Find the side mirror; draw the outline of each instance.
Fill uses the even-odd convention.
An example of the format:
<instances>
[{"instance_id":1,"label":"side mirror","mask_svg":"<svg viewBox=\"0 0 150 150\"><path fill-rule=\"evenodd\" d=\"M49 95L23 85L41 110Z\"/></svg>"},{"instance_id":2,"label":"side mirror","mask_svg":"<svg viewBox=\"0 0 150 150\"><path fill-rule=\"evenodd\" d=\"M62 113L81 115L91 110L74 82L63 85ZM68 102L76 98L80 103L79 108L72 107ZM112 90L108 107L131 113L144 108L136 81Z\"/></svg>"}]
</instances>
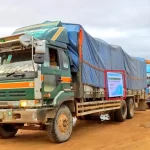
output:
<instances>
[{"instance_id":1,"label":"side mirror","mask_svg":"<svg viewBox=\"0 0 150 150\"><path fill-rule=\"evenodd\" d=\"M44 62L44 54L35 54L34 57L34 62L38 64L43 64Z\"/></svg>"},{"instance_id":2,"label":"side mirror","mask_svg":"<svg viewBox=\"0 0 150 150\"><path fill-rule=\"evenodd\" d=\"M46 50L46 41L44 40L37 40L35 46L35 53L38 54L44 54Z\"/></svg>"}]
</instances>

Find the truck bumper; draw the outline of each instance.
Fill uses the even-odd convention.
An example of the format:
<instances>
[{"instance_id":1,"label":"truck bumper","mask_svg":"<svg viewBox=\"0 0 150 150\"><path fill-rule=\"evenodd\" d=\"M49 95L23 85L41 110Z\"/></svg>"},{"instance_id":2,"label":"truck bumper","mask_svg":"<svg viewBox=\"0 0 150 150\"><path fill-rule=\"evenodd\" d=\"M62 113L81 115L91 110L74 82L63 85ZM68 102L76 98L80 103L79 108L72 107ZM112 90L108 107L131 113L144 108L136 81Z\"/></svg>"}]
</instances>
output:
<instances>
[{"instance_id":1,"label":"truck bumper","mask_svg":"<svg viewBox=\"0 0 150 150\"><path fill-rule=\"evenodd\" d=\"M53 118L55 114L54 113L54 109L50 108L46 108L48 109L0 109L0 123L46 123L48 117L49 118Z\"/></svg>"}]
</instances>

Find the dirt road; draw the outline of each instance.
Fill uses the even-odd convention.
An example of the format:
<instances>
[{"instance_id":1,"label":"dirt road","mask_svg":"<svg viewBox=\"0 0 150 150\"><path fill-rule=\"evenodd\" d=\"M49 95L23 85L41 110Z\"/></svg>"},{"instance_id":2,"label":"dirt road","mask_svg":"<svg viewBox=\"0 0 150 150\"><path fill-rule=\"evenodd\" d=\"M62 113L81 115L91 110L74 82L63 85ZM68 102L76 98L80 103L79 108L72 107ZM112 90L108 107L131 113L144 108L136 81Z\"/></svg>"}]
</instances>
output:
<instances>
[{"instance_id":1,"label":"dirt road","mask_svg":"<svg viewBox=\"0 0 150 150\"><path fill-rule=\"evenodd\" d=\"M68 142L61 144L56 144L49 142L46 136L46 133L42 131L27 131L23 130L19 131L15 138L7 140L0 140L0 150L42 150L46 149L51 150L143 150L150 149L150 109L149 111L143 112L136 112L134 119L128 120L127 121L122 123L109 122L101 123L103 122L94 121L96 122L90 121L84 121L78 122L75 128L71 138Z\"/></svg>"}]
</instances>

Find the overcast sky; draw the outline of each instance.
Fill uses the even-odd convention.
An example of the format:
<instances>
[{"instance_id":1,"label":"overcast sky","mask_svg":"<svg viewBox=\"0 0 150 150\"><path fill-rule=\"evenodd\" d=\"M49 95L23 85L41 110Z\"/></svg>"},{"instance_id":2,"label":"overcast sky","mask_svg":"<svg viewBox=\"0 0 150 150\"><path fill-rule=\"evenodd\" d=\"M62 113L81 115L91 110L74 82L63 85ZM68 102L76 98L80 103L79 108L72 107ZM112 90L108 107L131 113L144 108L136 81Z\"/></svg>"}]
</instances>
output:
<instances>
[{"instance_id":1,"label":"overcast sky","mask_svg":"<svg viewBox=\"0 0 150 150\"><path fill-rule=\"evenodd\" d=\"M145 58L150 59L150 0L44 0L40 1L34 0L7 0L3 1L1 0L0 9L0 36L6 36L11 34L16 28L24 26L43 22L47 20L60 20L65 22L78 23L82 25L92 36L100 38L111 44L120 45L125 51L131 55Z\"/></svg>"}]
</instances>

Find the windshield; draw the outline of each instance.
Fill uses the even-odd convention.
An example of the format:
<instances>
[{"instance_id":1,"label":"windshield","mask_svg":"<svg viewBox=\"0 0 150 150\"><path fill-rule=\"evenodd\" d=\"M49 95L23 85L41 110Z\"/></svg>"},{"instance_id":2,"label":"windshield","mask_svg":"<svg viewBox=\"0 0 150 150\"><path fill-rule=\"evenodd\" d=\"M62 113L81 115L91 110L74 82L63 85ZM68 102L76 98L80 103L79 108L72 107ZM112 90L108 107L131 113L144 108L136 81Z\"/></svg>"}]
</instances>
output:
<instances>
[{"instance_id":1,"label":"windshield","mask_svg":"<svg viewBox=\"0 0 150 150\"><path fill-rule=\"evenodd\" d=\"M23 50L19 51L9 52L4 53L0 53L0 59L1 57L0 63L1 61L0 70L0 74L5 74L15 72L30 72L35 70L33 70L32 59L32 54L31 50ZM36 66L35 67L36 69Z\"/></svg>"}]
</instances>

